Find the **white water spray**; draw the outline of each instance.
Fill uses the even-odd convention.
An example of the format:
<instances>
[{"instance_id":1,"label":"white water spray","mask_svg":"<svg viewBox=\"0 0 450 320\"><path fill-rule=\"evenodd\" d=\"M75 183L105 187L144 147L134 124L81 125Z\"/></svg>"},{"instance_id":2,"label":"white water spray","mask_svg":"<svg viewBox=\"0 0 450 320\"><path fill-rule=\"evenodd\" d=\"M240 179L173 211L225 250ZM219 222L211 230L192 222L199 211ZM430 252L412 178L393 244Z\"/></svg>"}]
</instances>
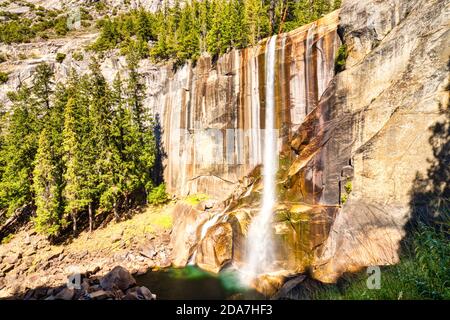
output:
<instances>
[{"instance_id":1,"label":"white water spray","mask_svg":"<svg viewBox=\"0 0 450 320\"><path fill-rule=\"evenodd\" d=\"M273 209L276 202L276 195L275 176L277 171L278 163L277 136L275 128L275 101L274 97L275 75L275 59L276 35L269 40L266 50L266 62L265 71L266 73L265 86L266 93L265 114L264 149L263 158L263 191L262 206L258 215L253 219L249 229L247 241L247 263L243 271L243 281L249 283L259 274L269 271L271 264L273 251L270 226L272 221Z\"/></svg>"}]
</instances>

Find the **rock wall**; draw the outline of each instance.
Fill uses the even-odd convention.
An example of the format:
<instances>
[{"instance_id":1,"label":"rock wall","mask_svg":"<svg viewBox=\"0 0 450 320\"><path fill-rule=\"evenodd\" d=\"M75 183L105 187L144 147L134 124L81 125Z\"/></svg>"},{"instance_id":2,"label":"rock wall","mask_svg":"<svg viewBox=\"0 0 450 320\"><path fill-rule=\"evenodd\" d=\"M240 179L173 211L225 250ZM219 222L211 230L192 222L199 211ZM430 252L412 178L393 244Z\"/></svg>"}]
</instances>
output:
<instances>
[{"instance_id":1,"label":"rock wall","mask_svg":"<svg viewBox=\"0 0 450 320\"><path fill-rule=\"evenodd\" d=\"M165 176L169 189L182 195L190 193L207 193L222 199L230 194L241 177L248 175L262 160L265 93L265 49L267 38L254 47L242 50L234 50L223 56L213 63L210 57L201 57L195 66L186 65L172 75L168 70L155 82L164 83L160 90L151 95L149 104L155 107L163 129L163 147L171 152L168 154ZM279 132L279 142L280 150L288 148L288 142L306 116L315 106L334 74L334 58L339 42L336 32L338 16L336 12L314 23L277 37L276 46L276 81L274 85L276 100L276 127Z\"/></svg>"},{"instance_id":2,"label":"rock wall","mask_svg":"<svg viewBox=\"0 0 450 320\"><path fill-rule=\"evenodd\" d=\"M344 186L339 190L348 200L339 211L331 229L330 235L320 250L316 252L314 275L320 280L329 282L334 281L344 272L357 270L364 266L392 264L398 262L401 241L405 236L405 225L417 211L417 206L423 206L422 211L435 215L418 196L421 178L426 181L429 168L437 162L449 161L438 157L433 151L448 142L448 136L432 140L432 125L449 122L448 64L450 55L450 37L449 22L450 2L437 0L421 0L415 1L399 0L381 1L367 0L363 1L347 0L343 4L340 16L340 28L349 52L346 69L336 77L329 89L334 91L333 104L324 99L319 105L320 112L331 114L331 120L339 125L329 129L330 140L323 147L321 153L328 159L323 166L328 168L325 181L330 182L340 180L342 185L350 181L351 192L347 195ZM433 196L445 196L445 186L436 181L428 181L425 190L432 190L434 183L443 189ZM354 168L354 173L347 175L345 163Z\"/></svg>"},{"instance_id":3,"label":"rock wall","mask_svg":"<svg viewBox=\"0 0 450 320\"><path fill-rule=\"evenodd\" d=\"M273 232L276 242L274 257L274 270L283 275L311 270L314 277L325 282L334 282L345 272L355 272L366 266L394 264L399 260L400 246L406 235L405 227L418 211L436 215L422 198L421 192L433 196L429 190L437 192L437 196L448 197L447 176L437 177L445 181L434 181L439 174L430 175L436 166L447 167L449 154L436 153L444 144L448 144L448 136L438 130L449 121L449 28L448 17L450 6L449 1L427 0L414 1L398 0L383 1L369 0L364 1L346 0L340 12L338 33L347 47L346 70L338 74L317 91L322 94L311 97L288 86L291 109L288 135L281 135L280 164L278 175L278 204L274 214ZM232 262L238 266L245 260L246 233L252 217L258 213L262 184L258 167L242 179L227 202L226 216L216 221L221 225L228 222L232 228L213 228L213 237L196 238L203 253L206 245L211 253L226 248L223 239L232 238ZM221 261L197 255L196 264L215 272ZM309 67L297 68L297 78L310 79ZM279 60L277 67L278 83L283 83ZM303 50L309 50L307 30ZM276 99L277 108L283 107L283 100ZM262 94L260 99L262 109L264 103ZM336 25L332 32L336 38ZM214 244L214 237L221 240Z\"/></svg>"}]
</instances>

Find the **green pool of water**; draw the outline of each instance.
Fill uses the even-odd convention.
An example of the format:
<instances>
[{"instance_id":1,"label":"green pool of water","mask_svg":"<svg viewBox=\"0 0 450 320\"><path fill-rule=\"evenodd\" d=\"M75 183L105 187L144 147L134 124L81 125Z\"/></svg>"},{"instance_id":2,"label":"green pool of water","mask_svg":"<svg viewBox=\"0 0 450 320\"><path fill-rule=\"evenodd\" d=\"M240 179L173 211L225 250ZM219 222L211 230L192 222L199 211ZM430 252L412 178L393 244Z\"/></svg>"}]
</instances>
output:
<instances>
[{"instance_id":1,"label":"green pool of water","mask_svg":"<svg viewBox=\"0 0 450 320\"><path fill-rule=\"evenodd\" d=\"M190 300L225 299L263 299L263 296L251 289L242 285L235 271L230 270L226 270L217 275L206 272L194 266L189 266L179 269L170 268L158 271L152 271L140 276L136 277L138 285L145 286L157 295L157 299L167 300L184 299Z\"/></svg>"}]
</instances>

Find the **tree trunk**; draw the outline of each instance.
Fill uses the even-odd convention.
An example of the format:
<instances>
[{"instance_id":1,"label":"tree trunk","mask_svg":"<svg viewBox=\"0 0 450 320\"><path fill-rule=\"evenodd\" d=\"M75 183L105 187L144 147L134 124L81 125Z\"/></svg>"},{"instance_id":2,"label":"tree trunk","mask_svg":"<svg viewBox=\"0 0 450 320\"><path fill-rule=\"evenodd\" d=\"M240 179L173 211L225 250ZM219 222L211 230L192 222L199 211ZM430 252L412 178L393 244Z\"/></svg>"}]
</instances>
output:
<instances>
[{"instance_id":1,"label":"tree trunk","mask_svg":"<svg viewBox=\"0 0 450 320\"><path fill-rule=\"evenodd\" d=\"M275 26L275 12L276 4L278 0L270 0L269 8L269 12L270 30L270 35L273 35Z\"/></svg>"},{"instance_id":2,"label":"tree trunk","mask_svg":"<svg viewBox=\"0 0 450 320\"><path fill-rule=\"evenodd\" d=\"M283 13L282 18L280 23L280 27L279 31L280 35L283 31L284 24L287 16L288 9L288 5L286 0L283 0L283 6L284 10L282 10Z\"/></svg>"},{"instance_id":3,"label":"tree trunk","mask_svg":"<svg viewBox=\"0 0 450 320\"><path fill-rule=\"evenodd\" d=\"M114 205L114 211L115 221L118 222L120 217L119 216L118 205L117 201Z\"/></svg>"},{"instance_id":4,"label":"tree trunk","mask_svg":"<svg viewBox=\"0 0 450 320\"><path fill-rule=\"evenodd\" d=\"M72 215L71 213L73 224L73 233L75 236L77 229L77 225L76 212L74 211L72 211Z\"/></svg>"},{"instance_id":5,"label":"tree trunk","mask_svg":"<svg viewBox=\"0 0 450 320\"><path fill-rule=\"evenodd\" d=\"M89 221L89 232L92 232L93 228L93 213L92 202L90 202L88 207Z\"/></svg>"}]
</instances>

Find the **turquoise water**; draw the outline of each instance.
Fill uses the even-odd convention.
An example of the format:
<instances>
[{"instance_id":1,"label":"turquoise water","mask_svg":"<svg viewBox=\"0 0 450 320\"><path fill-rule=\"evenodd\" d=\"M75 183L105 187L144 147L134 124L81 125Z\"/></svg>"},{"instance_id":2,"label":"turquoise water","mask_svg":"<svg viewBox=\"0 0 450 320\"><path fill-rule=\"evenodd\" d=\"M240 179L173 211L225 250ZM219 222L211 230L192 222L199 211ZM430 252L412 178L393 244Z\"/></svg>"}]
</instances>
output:
<instances>
[{"instance_id":1,"label":"turquoise water","mask_svg":"<svg viewBox=\"0 0 450 320\"><path fill-rule=\"evenodd\" d=\"M226 299L263 299L264 297L255 291L242 285L236 272L231 270L226 270L217 275L206 272L194 266L189 266L179 269L171 268L158 271L152 271L140 276L136 277L138 285L145 286L157 295L157 299L166 300L185 299L189 300Z\"/></svg>"}]
</instances>

